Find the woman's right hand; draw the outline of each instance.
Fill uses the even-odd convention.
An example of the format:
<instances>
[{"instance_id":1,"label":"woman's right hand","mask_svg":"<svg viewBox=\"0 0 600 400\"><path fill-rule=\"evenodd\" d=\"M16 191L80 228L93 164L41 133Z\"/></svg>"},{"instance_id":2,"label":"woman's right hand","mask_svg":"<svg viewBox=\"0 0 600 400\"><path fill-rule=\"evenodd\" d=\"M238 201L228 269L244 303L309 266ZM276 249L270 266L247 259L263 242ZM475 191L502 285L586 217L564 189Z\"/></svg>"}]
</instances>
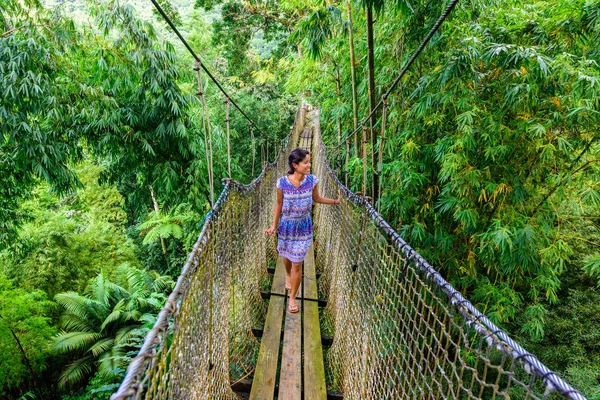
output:
<instances>
[{"instance_id":1,"label":"woman's right hand","mask_svg":"<svg viewBox=\"0 0 600 400\"><path fill-rule=\"evenodd\" d=\"M264 231L265 233L266 234L270 236L274 236L275 234L275 230L276 228L272 226L272 227Z\"/></svg>"}]
</instances>

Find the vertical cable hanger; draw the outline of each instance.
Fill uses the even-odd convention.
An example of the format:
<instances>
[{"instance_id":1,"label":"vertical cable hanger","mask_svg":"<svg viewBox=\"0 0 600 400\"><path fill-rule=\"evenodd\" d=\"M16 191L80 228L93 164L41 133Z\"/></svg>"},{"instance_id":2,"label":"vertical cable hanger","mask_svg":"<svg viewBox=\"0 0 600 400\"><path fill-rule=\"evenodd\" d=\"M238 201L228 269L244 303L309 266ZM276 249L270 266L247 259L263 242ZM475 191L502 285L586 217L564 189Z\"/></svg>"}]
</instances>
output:
<instances>
[{"instance_id":1,"label":"vertical cable hanger","mask_svg":"<svg viewBox=\"0 0 600 400\"><path fill-rule=\"evenodd\" d=\"M264 167L265 162L265 152L264 137L261 132L259 139L260 144L261 160L261 170L263 165Z\"/></svg>"},{"instance_id":2,"label":"vertical cable hanger","mask_svg":"<svg viewBox=\"0 0 600 400\"><path fill-rule=\"evenodd\" d=\"M383 152L385 144L386 138L385 134L386 126L387 112L389 104L385 95L382 95L382 108L381 131L381 136L379 144L378 159L377 171L378 171L379 178L377 194L378 199L374 199L377 205L377 211L380 212L381 193L382 187L383 176L382 172L383 158Z\"/></svg>"},{"instance_id":3,"label":"vertical cable hanger","mask_svg":"<svg viewBox=\"0 0 600 400\"><path fill-rule=\"evenodd\" d=\"M266 151L265 162L268 163L269 159L269 137L267 137L266 142Z\"/></svg>"},{"instance_id":4,"label":"vertical cable hanger","mask_svg":"<svg viewBox=\"0 0 600 400\"><path fill-rule=\"evenodd\" d=\"M205 72L210 80L212 80L217 87L227 99L242 115L246 120L250 123L251 127L255 126L254 122L250 118L238 105L231 97L219 82L201 60L199 56L195 53L189 44L185 39L157 1L158 0L150 0L156 9L192 56L196 63L196 67L198 71L201 69ZM212 175L212 134L210 131L210 126L208 126L210 152L210 158L209 162L211 165L210 170ZM214 205L214 189L212 189L211 200L211 205ZM256 126L257 131L263 136L263 132ZM213 177L209 175L209 180L213 182ZM254 167L251 175L254 176ZM204 100L204 106L206 105L206 101ZM229 173L229 174L231 178L231 173ZM210 122L209 118L207 121Z\"/></svg>"},{"instance_id":5,"label":"vertical cable hanger","mask_svg":"<svg viewBox=\"0 0 600 400\"><path fill-rule=\"evenodd\" d=\"M198 87L197 95L200 100L202 112L202 119L204 138L205 150L208 174L210 191L210 199L211 209L214 205L214 183L213 168L212 145L212 137L210 123L210 119L204 95L202 77L200 71L200 62L197 60L194 70L197 71Z\"/></svg>"},{"instance_id":6,"label":"vertical cable hanger","mask_svg":"<svg viewBox=\"0 0 600 400\"><path fill-rule=\"evenodd\" d=\"M345 156L344 169L343 168L344 174L344 184L347 188L348 186L348 167L350 151L350 140L349 138L345 140L346 144L346 152Z\"/></svg>"},{"instance_id":7,"label":"vertical cable hanger","mask_svg":"<svg viewBox=\"0 0 600 400\"><path fill-rule=\"evenodd\" d=\"M367 129L366 125L362 124L362 145L363 167L363 196L367 196L367 143L368 139L367 134Z\"/></svg>"},{"instance_id":8,"label":"vertical cable hanger","mask_svg":"<svg viewBox=\"0 0 600 400\"><path fill-rule=\"evenodd\" d=\"M230 126L229 109L229 105L230 101L228 97L225 97L226 116L225 120L226 126L227 148L228 164L228 176L231 180L232 177L231 170L231 158L230 137Z\"/></svg>"},{"instance_id":9,"label":"vertical cable hanger","mask_svg":"<svg viewBox=\"0 0 600 400\"><path fill-rule=\"evenodd\" d=\"M256 153L255 146L255 139L253 131L253 126L252 122L250 122L249 127L250 134L252 147L252 176L254 176L255 166L255 157Z\"/></svg>"}]
</instances>

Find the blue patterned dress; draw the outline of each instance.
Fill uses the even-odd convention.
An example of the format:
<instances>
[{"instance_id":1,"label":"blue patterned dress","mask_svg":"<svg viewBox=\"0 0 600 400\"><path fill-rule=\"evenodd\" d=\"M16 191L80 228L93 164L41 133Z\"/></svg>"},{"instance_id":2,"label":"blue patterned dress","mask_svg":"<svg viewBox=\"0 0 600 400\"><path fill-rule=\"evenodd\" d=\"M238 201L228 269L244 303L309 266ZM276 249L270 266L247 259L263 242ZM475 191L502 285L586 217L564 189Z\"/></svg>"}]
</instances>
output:
<instances>
[{"instance_id":1,"label":"blue patterned dress","mask_svg":"<svg viewBox=\"0 0 600 400\"><path fill-rule=\"evenodd\" d=\"M281 220L278 230L278 245L277 249L280 256L288 259L294 263L299 263L303 261L306 254L311 243L313 231L311 212L312 204L312 195L313 189L319 180L316 176L309 174L304 179L298 188L294 187L290 181L287 175L279 179L277 183L277 188L282 190L283 194L283 200Z\"/></svg>"}]
</instances>

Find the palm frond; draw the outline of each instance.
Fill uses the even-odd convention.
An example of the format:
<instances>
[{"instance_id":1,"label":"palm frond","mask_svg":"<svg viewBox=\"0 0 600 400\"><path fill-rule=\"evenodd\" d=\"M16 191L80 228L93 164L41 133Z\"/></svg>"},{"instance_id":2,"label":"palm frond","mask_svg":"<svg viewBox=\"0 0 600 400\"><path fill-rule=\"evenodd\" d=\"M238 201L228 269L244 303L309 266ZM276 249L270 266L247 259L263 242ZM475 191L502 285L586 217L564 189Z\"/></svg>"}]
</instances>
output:
<instances>
[{"instance_id":1,"label":"palm frond","mask_svg":"<svg viewBox=\"0 0 600 400\"><path fill-rule=\"evenodd\" d=\"M87 320L91 319L92 315L87 305L86 298L74 292L67 292L65 293L60 293L55 296L55 301L61 306L69 313L83 320Z\"/></svg>"},{"instance_id":2,"label":"palm frond","mask_svg":"<svg viewBox=\"0 0 600 400\"><path fill-rule=\"evenodd\" d=\"M78 316L71 313L66 312L61 315L60 320L60 324L62 328L66 331L90 332L94 332L94 328L95 324L88 319L83 319Z\"/></svg>"},{"instance_id":3,"label":"palm frond","mask_svg":"<svg viewBox=\"0 0 600 400\"><path fill-rule=\"evenodd\" d=\"M121 320L123 312L121 308L115 308L104 321L101 326L101 330L104 331L109 324L114 323ZM124 303L123 302L122 300L119 304L120 304Z\"/></svg>"},{"instance_id":4,"label":"palm frond","mask_svg":"<svg viewBox=\"0 0 600 400\"><path fill-rule=\"evenodd\" d=\"M113 347L114 343L114 339L110 338L105 338L103 339L98 341L87 351L90 351L94 357L98 357L101 354L108 351Z\"/></svg>"},{"instance_id":5,"label":"palm frond","mask_svg":"<svg viewBox=\"0 0 600 400\"><path fill-rule=\"evenodd\" d=\"M104 336L100 333L94 332L63 332L54 337L52 349L60 353L64 353L72 351L85 351L98 340Z\"/></svg>"},{"instance_id":6,"label":"palm frond","mask_svg":"<svg viewBox=\"0 0 600 400\"><path fill-rule=\"evenodd\" d=\"M72 386L83 381L85 377L91 374L93 366L93 358L90 356L86 356L79 359L68 365L61 375L59 382L59 388L64 389Z\"/></svg>"},{"instance_id":7,"label":"palm frond","mask_svg":"<svg viewBox=\"0 0 600 400\"><path fill-rule=\"evenodd\" d=\"M105 278L102 269L97 276L93 278L91 282L86 289L86 294L88 294L90 298L100 303L105 304L109 304L110 293L108 289L105 284Z\"/></svg>"},{"instance_id":8,"label":"palm frond","mask_svg":"<svg viewBox=\"0 0 600 400\"><path fill-rule=\"evenodd\" d=\"M102 376L108 376L112 374L114 370L124 364L124 349L116 346L113 346L111 350L102 354L99 358L99 364L98 373Z\"/></svg>"},{"instance_id":9,"label":"palm frond","mask_svg":"<svg viewBox=\"0 0 600 400\"><path fill-rule=\"evenodd\" d=\"M138 334L138 331L141 329L139 325L135 325L131 324L133 325L128 325L118 330L115 336L115 344L116 342L118 346L122 345L131 337Z\"/></svg>"}]
</instances>

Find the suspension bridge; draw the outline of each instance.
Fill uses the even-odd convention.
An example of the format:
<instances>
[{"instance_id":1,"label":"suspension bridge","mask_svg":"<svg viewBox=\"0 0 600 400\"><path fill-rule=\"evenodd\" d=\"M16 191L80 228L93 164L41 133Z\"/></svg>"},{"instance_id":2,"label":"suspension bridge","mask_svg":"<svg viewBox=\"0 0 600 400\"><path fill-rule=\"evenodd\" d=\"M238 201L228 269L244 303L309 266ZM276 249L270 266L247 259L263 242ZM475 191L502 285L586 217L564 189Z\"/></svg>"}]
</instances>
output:
<instances>
[{"instance_id":1,"label":"suspension bridge","mask_svg":"<svg viewBox=\"0 0 600 400\"><path fill-rule=\"evenodd\" d=\"M253 399L314 399L337 398L360 399L541 399L562 398L581 399L585 398L491 322L454 288L394 231L363 197L355 195L342 185L327 163L326 150L320 136L318 112L302 105L297 112L296 121L280 154L249 186L228 180L203 228L172 293L118 391L111 398L179 399L238 398L244 391ZM299 314L284 313L286 300L284 267L277 257L275 240L262 233L270 224L275 206L275 181L287 171L287 154L296 146L312 149L313 173L320 177L320 192L332 198L343 192L342 205L334 207L314 206L315 236L304 267Z\"/></svg>"},{"instance_id":2,"label":"suspension bridge","mask_svg":"<svg viewBox=\"0 0 600 400\"><path fill-rule=\"evenodd\" d=\"M274 161L264 166L259 176L247 186L226 178L223 190L203 222L201 233L164 308L111 400L134 399L387 399L586 399L581 394L495 325L456 290L386 222L365 197L353 193L340 182L327 157L327 150L321 138L319 110L303 103L298 108L294 125ZM284 267L276 252L276 240L263 233L272 220L276 197L276 180L287 172L287 155L296 147L308 148L312 155L312 172L320 178L319 189L324 196L336 198L340 192L343 200L339 206L313 206L314 238L303 267L303 278L299 293L300 313L285 313L288 299ZM385 100L455 4L454 0L378 104L383 110L382 130L385 134ZM152 1L197 61L197 71L204 70L226 96L228 133L229 102L242 112L209 72L154 0ZM369 121L370 114L358 128L344 139L345 143ZM201 78L198 95L205 110ZM255 124L244 114L249 121L251 134Z\"/></svg>"}]
</instances>

